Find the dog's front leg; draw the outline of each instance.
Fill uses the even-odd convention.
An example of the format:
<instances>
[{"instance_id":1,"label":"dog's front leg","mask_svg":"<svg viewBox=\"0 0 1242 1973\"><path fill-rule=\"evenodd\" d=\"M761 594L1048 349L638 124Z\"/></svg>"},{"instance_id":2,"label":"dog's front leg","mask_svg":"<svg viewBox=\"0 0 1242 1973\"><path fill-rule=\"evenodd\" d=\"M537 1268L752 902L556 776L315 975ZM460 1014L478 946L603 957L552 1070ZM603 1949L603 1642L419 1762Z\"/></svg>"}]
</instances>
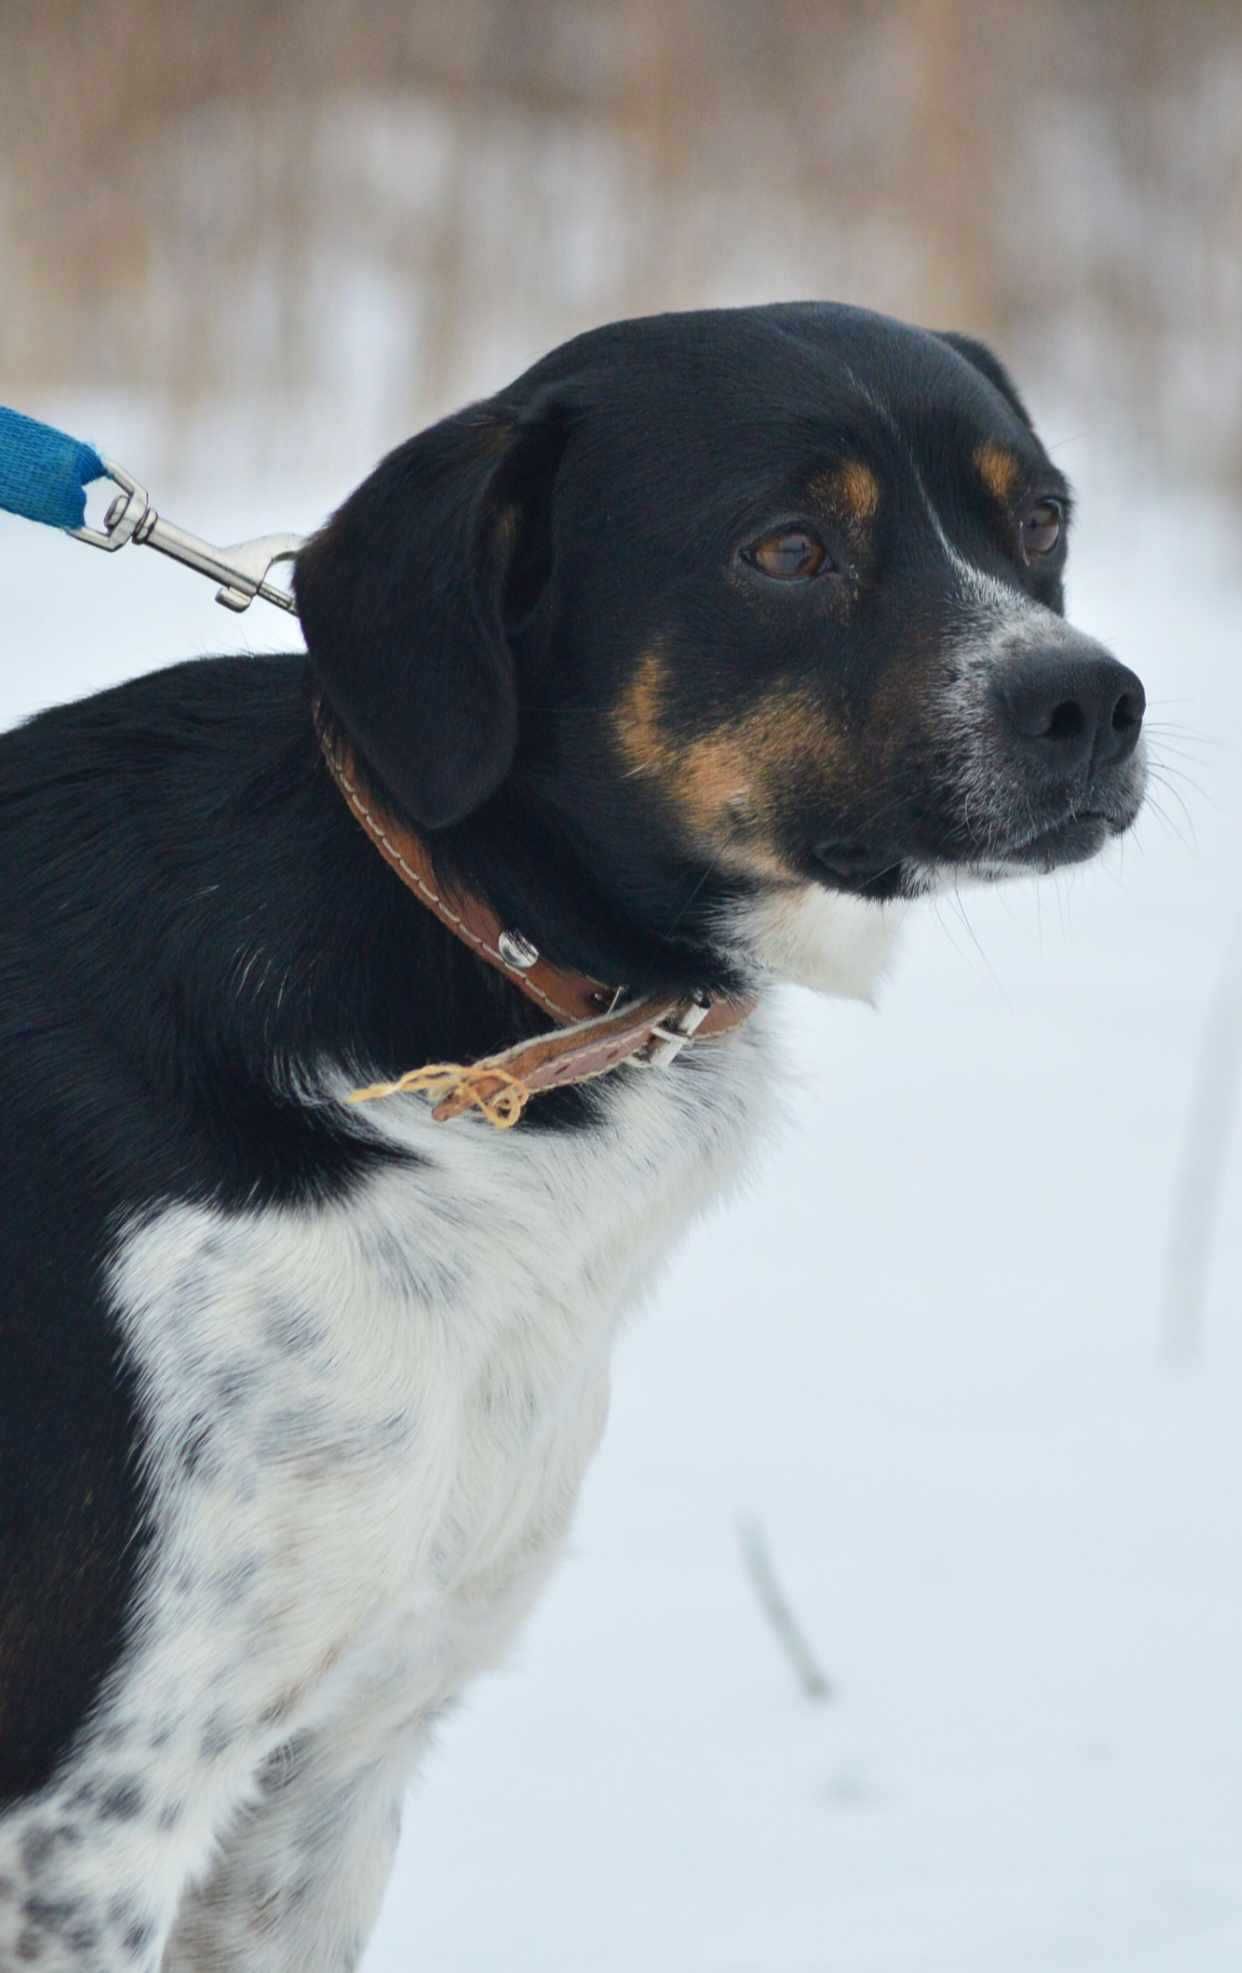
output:
<instances>
[{"instance_id":1,"label":"dog's front leg","mask_svg":"<svg viewBox=\"0 0 1242 1973\"><path fill-rule=\"evenodd\" d=\"M400 1739L379 1759L360 1734L338 1725L299 1736L270 1758L262 1774L260 1799L237 1820L207 1880L186 1896L164 1963L164 1973L348 1973L359 1963L390 1873L400 1822L401 1801L417 1737Z\"/></svg>"}]
</instances>

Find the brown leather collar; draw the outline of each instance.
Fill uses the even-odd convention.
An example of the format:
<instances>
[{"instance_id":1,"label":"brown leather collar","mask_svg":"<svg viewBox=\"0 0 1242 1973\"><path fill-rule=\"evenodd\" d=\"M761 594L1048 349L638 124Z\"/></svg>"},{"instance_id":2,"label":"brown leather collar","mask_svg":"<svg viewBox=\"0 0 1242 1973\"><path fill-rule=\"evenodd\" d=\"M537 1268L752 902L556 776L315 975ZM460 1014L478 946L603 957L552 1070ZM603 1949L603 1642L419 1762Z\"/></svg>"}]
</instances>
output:
<instances>
[{"instance_id":1,"label":"brown leather collar","mask_svg":"<svg viewBox=\"0 0 1242 1973\"><path fill-rule=\"evenodd\" d=\"M434 1121L448 1121L474 1108L500 1129L516 1124L531 1097L545 1090L585 1082L626 1064L647 1068L665 1067L692 1039L715 1039L740 1027L756 1007L755 997L733 1000L699 991L690 995L654 994L627 1002L624 990L550 964L519 931L506 927L482 897L454 894L451 903L441 890L425 845L414 833L383 814L365 791L349 749L320 735L326 763L351 812L405 886L459 938L551 1016L556 1028L471 1064L434 1064L404 1073L396 1082L375 1084L351 1093L350 1101L359 1103L401 1093L420 1092L435 1096Z\"/></svg>"}]
</instances>

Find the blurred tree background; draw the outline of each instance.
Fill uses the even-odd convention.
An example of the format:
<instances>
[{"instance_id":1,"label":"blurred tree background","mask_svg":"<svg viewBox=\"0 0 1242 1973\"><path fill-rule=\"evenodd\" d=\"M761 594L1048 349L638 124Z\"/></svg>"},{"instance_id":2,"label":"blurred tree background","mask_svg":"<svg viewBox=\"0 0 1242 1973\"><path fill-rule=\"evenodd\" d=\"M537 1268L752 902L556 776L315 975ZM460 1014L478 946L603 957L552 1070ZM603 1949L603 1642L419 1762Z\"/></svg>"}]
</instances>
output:
<instances>
[{"instance_id":1,"label":"blurred tree background","mask_svg":"<svg viewBox=\"0 0 1242 1973\"><path fill-rule=\"evenodd\" d=\"M992 338L1037 390L1078 411L1099 407L1185 477L1238 484L1242 457L1242 11L1234 0L1047 0L1038 8L994 0L470 0L366 9L344 0L176 0L0 0L0 368L4 395L28 403L61 391L124 390L156 401L186 436L225 407L257 432L297 426L302 446L331 448L344 428L373 447L420 418L493 387L555 340L618 313L799 295L838 297Z\"/></svg>"}]
</instances>

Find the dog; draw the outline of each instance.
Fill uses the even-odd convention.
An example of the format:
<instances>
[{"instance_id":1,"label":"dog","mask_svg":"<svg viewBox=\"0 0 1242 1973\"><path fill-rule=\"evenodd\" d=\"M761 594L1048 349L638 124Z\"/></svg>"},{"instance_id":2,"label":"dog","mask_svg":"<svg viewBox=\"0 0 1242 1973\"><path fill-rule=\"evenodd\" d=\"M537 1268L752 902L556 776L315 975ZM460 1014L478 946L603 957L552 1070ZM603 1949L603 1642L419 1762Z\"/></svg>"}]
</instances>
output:
<instances>
[{"instance_id":1,"label":"dog","mask_svg":"<svg viewBox=\"0 0 1242 1973\"><path fill-rule=\"evenodd\" d=\"M0 1969L46 1973L342 1973L358 1963L390 1869L406 1784L442 1712L508 1645L556 1562L607 1413L610 1343L689 1221L735 1179L766 1119L775 1074L766 1007L774 980L869 996L909 901L966 878L989 881L1084 860L1131 825L1142 800L1142 683L1062 616L1070 495L1006 372L981 344L817 302L659 316L596 329L549 355L509 388L399 445L302 550L295 579L307 654L190 661L37 717L0 741L0 1078L4 1176L0 1663Z\"/></svg>"}]
</instances>

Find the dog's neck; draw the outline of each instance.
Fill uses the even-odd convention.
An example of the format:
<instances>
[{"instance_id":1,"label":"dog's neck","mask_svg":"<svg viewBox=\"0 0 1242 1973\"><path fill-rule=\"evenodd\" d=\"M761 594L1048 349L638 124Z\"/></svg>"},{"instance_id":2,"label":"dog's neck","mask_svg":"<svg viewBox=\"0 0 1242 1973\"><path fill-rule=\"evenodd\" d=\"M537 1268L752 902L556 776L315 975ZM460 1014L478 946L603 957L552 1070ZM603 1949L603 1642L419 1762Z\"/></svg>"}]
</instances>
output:
<instances>
[{"instance_id":1,"label":"dog's neck","mask_svg":"<svg viewBox=\"0 0 1242 1973\"><path fill-rule=\"evenodd\" d=\"M479 1110L495 1127L510 1128L520 1120L532 1096L596 1080L627 1065L666 1066L686 1047L721 1039L739 1028L755 1009L756 997L727 998L696 989L687 996L635 995L626 987L553 964L522 933L504 925L486 899L470 892L448 891L438 878L424 839L384 811L367 788L352 748L324 731L320 705L314 708L324 761L344 803L380 856L419 905L550 1019L553 1032L465 1062L422 1064L353 1092L353 1102L380 1100L415 1090L435 1097L434 1121L448 1123L468 1110Z\"/></svg>"},{"instance_id":2,"label":"dog's neck","mask_svg":"<svg viewBox=\"0 0 1242 1973\"><path fill-rule=\"evenodd\" d=\"M431 837L420 831L397 795L359 754L324 702L315 700L316 725L326 761L346 757L364 801L393 824L406 843L417 846L411 861L430 878L431 889L478 902L482 918L532 946L563 975L578 978L574 1018L583 1018L608 1003L594 999L593 990L683 994L698 990L735 999L752 991L758 982L743 941L721 938L722 929L737 922L738 889L715 874L679 873L670 880L672 900L655 902L638 894L655 888L648 870L643 884L628 886L613 857L596 853L567 818L518 775L478 813ZM646 907L652 923L640 923L636 908Z\"/></svg>"}]
</instances>

